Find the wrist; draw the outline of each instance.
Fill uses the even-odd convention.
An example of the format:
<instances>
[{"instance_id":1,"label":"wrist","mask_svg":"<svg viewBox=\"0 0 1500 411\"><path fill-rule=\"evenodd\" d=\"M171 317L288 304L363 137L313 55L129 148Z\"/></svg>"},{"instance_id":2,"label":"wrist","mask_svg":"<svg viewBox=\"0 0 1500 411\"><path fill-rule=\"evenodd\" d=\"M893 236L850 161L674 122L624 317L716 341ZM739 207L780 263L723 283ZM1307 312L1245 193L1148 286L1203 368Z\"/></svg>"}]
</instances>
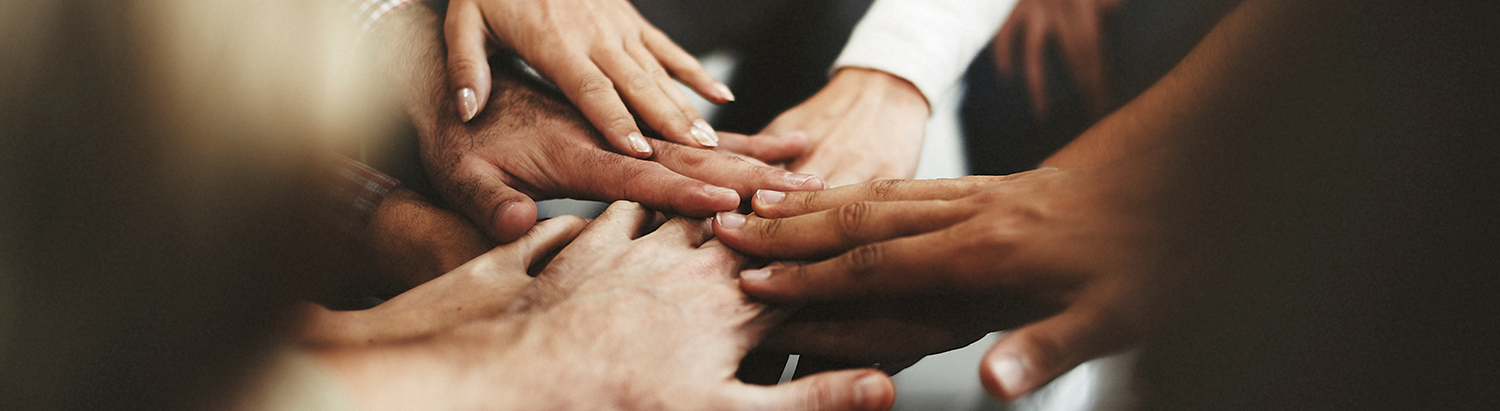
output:
<instances>
[{"instance_id":1,"label":"wrist","mask_svg":"<svg viewBox=\"0 0 1500 411\"><path fill-rule=\"evenodd\" d=\"M905 79L883 71L856 67L840 68L828 85L828 89L844 91L856 96L862 101L875 101L888 109L920 116L924 119L931 115L931 107L926 98L914 84Z\"/></svg>"}]
</instances>

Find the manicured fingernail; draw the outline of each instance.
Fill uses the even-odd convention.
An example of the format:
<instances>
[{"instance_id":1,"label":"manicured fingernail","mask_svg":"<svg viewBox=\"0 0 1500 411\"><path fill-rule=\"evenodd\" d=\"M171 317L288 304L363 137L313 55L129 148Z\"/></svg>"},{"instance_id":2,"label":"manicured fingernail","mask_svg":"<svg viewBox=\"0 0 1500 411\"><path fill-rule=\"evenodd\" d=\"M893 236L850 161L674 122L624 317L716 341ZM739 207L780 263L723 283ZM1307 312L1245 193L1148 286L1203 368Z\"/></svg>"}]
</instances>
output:
<instances>
[{"instance_id":1,"label":"manicured fingernail","mask_svg":"<svg viewBox=\"0 0 1500 411\"><path fill-rule=\"evenodd\" d=\"M783 139L806 138L806 133L799 131L791 131L789 132L783 133L778 136Z\"/></svg>"},{"instance_id":2,"label":"manicured fingernail","mask_svg":"<svg viewBox=\"0 0 1500 411\"><path fill-rule=\"evenodd\" d=\"M769 205L775 204L781 201L785 197L785 193L772 190L763 190L757 190L756 197L762 204Z\"/></svg>"},{"instance_id":3,"label":"manicured fingernail","mask_svg":"<svg viewBox=\"0 0 1500 411\"><path fill-rule=\"evenodd\" d=\"M637 132L628 133L627 139L631 149L639 153L646 154L651 153L651 148L641 133Z\"/></svg>"},{"instance_id":4,"label":"manicured fingernail","mask_svg":"<svg viewBox=\"0 0 1500 411\"><path fill-rule=\"evenodd\" d=\"M857 380L854 385L854 392L857 403L861 404L863 409L878 409L883 406L884 397L883 392L884 384L881 377L874 374L870 374Z\"/></svg>"},{"instance_id":5,"label":"manicured fingernail","mask_svg":"<svg viewBox=\"0 0 1500 411\"><path fill-rule=\"evenodd\" d=\"M742 227L745 221L745 217L744 216L734 212L720 212L715 216L716 223L720 226L729 229L736 229Z\"/></svg>"},{"instance_id":6,"label":"manicured fingernail","mask_svg":"<svg viewBox=\"0 0 1500 411\"><path fill-rule=\"evenodd\" d=\"M463 122L467 122L474 118L477 114L478 107L477 96L475 92L472 88L464 88L459 91L457 96L458 108Z\"/></svg>"},{"instance_id":7,"label":"manicured fingernail","mask_svg":"<svg viewBox=\"0 0 1500 411\"><path fill-rule=\"evenodd\" d=\"M709 185L704 187L704 191L711 197L716 197L729 195L738 198L737 192L731 189Z\"/></svg>"},{"instance_id":8,"label":"manicured fingernail","mask_svg":"<svg viewBox=\"0 0 1500 411\"><path fill-rule=\"evenodd\" d=\"M741 274L741 279L751 281L762 281L768 279L771 274L770 270L766 268L743 271Z\"/></svg>"},{"instance_id":9,"label":"manicured fingernail","mask_svg":"<svg viewBox=\"0 0 1500 411\"><path fill-rule=\"evenodd\" d=\"M993 363L991 368L1000 384L1007 394L1013 394L1020 391L1024 376L1024 371L1018 359L1012 356L1002 356Z\"/></svg>"},{"instance_id":10,"label":"manicured fingernail","mask_svg":"<svg viewBox=\"0 0 1500 411\"><path fill-rule=\"evenodd\" d=\"M727 101L735 101L735 97L727 85L723 84L722 82L718 82L713 86L721 98Z\"/></svg>"},{"instance_id":11,"label":"manicured fingernail","mask_svg":"<svg viewBox=\"0 0 1500 411\"><path fill-rule=\"evenodd\" d=\"M699 143L708 147L717 147L719 140L715 132L706 121L700 119L693 122L693 126L690 132Z\"/></svg>"}]
</instances>

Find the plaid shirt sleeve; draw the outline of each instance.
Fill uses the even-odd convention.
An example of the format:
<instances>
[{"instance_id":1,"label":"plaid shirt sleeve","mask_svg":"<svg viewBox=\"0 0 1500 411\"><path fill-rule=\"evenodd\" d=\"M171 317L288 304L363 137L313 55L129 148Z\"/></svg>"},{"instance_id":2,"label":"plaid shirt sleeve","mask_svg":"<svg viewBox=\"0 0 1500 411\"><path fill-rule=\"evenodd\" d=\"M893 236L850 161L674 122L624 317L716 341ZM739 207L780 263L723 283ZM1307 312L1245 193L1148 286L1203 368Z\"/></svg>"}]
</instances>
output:
<instances>
[{"instance_id":1,"label":"plaid shirt sleeve","mask_svg":"<svg viewBox=\"0 0 1500 411\"><path fill-rule=\"evenodd\" d=\"M421 0L346 0L346 11L358 28L358 34L361 39L376 23L396 10Z\"/></svg>"},{"instance_id":2,"label":"plaid shirt sleeve","mask_svg":"<svg viewBox=\"0 0 1500 411\"><path fill-rule=\"evenodd\" d=\"M357 240L385 197L401 183L397 180L381 173L363 164L343 156L334 156L330 165L335 176L331 189L332 202L335 208L333 216L339 236L350 241Z\"/></svg>"}]
</instances>

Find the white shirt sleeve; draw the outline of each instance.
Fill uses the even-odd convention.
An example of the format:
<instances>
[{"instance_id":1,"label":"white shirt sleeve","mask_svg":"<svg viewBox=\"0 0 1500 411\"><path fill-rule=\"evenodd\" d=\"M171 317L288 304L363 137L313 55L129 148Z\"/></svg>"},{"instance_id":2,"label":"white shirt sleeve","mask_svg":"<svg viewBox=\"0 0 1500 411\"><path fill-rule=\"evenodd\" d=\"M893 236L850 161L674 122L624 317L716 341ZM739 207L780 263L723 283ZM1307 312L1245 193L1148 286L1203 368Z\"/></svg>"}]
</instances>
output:
<instances>
[{"instance_id":1,"label":"white shirt sleeve","mask_svg":"<svg viewBox=\"0 0 1500 411\"><path fill-rule=\"evenodd\" d=\"M856 27L844 49L834 64L833 71L846 67L868 68L886 72L911 82L921 91L929 103L939 101L955 90L968 66L975 56L993 37L1018 0L876 0Z\"/></svg>"}]
</instances>

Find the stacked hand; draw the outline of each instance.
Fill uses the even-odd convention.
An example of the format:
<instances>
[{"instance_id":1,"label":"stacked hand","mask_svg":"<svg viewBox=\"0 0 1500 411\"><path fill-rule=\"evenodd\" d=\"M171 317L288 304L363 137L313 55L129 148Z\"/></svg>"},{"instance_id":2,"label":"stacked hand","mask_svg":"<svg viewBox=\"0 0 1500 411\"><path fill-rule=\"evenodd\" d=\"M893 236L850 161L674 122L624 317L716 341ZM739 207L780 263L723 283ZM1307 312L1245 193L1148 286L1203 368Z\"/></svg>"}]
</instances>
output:
<instances>
[{"instance_id":1,"label":"stacked hand","mask_svg":"<svg viewBox=\"0 0 1500 411\"><path fill-rule=\"evenodd\" d=\"M625 0L454 0L449 3L445 32L449 48L448 65L452 89L456 94L456 108L463 121L468 122L486 108L492 90L486 48L492 42L514 50L535 69L558 86L616 151L640 158L650 157L653 150L641 133L627 105L668 140L695 147L716 147L719 137L681 92L673 78L679 79L710 101L721 104L735 99L727 87L713 78L694 58L648 22Z\"/></svg>"},{"instance_id":2,"label":"stacked hand","mask_svg":"<svg viewBox=\"0 0 1500 411\"><path fill-rule=\"evenodd\" d=\"M839 71L827 86L807 101L780 115L763 130L761 134L782 135L789 133L805 133L809 143L807 151L788 164L789 169L796 172L822 176L829 185L834 187L880 179L913 177L921 150L926 122L930 114L928 102L919 90L907 81L883 72L859 68L846 68Z\"/></svg>"},{"instance_id":3,"label":"stacked hand","mask_svg":"<svg viewBox=\"0 0 1500 411\"><path fill-rule=\"evenodd\" d=\"M411 95L407 109L418 131L423 167L444 200L479 226L493 240L502 244L518 238L534 224L537 212L533 199L570 198L608 201L628 199L665 212L700 217L738 208L741 199L760 189L791 190L819 190L825 185L818 177L773 168L733 155L657 140L641 141L652 149L648 161L610 150L611 139L605 140L570 103L530 79L509 64L493 67L490 104L466 123L451 115L456 103L445 92L449 78L439 52L443 49L435 14L422 7L408 7L397 16L411 22L388 35L407 47L386 47L393 78ZM723 145L773 162L800 154L806 139L764 136L750 137L723 133ZM450 16L464 6L454 3Z\"/></svg>"},{"instance_id":4,"label":"stacked hand","mask_svg":"<svg viewBox=\"0 0 1500 411\"><path fill-rule=\"evenodd\" d=\"M965 344L984 332L1036 321L1006 334L989 352L980 370L987 388L995 395L1012 399L1035 389L1087 359L1125 348L1165 318L1157 296L1170 293L1165 236L1168 228L1158 224L1166 210L1146 204L1154 190L1128 174L1104 168L1062 170L1046 169L1010 176L928 181L880 181L813 193L758 192L753 203L757 215L719 214L715 230L724 243L751 256L806 263L782 263L741 273L741 286L752 296L776 303L825 305L831 312L770 340L783 347L860 361L900 361Z\"/></svg>"},{"instance_id":5,"label":"stacked hand","mask_svg":"<svg viewBox=\"0 0 1500 411\"><path fill-rule=\"evenodd\" d=\"M884 410L895 398L889 378L876 370L853 370L819 374L774 387L748 385L733 378L741 357L785 314L746 299L734 276L744 265L743 257L719 243L705 220L677 218L652 228L661 217L635 203L617 203L579 232L576 222L538 226L537 242L521 248L546 249L557 239L577 235L533 281L525 276L525 254L499 250L470 264L475 271L491 271L517 287L515 292L489 297L509 301L508 308L488 318L426 339L402 344L325 348L322 353L366 409L470 409L837 410ZM432 283L418 287L445 287L456 293L485 294L482 290Z\"/></svg>"}]
</instances>

